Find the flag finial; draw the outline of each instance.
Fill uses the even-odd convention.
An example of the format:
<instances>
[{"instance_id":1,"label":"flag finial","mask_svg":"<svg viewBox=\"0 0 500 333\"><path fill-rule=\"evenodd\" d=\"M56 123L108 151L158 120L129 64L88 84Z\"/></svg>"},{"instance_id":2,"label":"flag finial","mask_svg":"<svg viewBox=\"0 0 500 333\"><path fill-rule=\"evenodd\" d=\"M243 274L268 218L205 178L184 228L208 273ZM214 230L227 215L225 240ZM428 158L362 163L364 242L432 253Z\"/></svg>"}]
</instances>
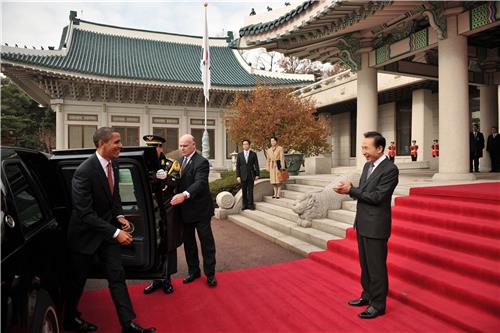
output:
<instances>
[{"instance_id":1,"label":"flag finial","mask_svg":"<svg viewBox=\"0 0 500 333\"><path fill-rule=\"evenodd\" d=\"M204 5L204 7L207 7L208 6L208 2L205 2Z\"/></svg>"}]
</instances>

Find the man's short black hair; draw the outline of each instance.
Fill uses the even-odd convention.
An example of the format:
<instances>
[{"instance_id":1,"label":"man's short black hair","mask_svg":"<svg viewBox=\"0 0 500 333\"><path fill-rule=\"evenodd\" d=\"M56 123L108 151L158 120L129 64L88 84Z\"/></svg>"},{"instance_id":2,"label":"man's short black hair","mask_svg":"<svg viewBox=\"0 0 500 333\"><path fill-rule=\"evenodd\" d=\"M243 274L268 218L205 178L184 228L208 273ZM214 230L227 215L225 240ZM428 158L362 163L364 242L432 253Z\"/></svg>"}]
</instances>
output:
<instances>
[{"instance_id":1,"label":"man's short black hair","mask_svg":"<svg viewBox=\"0 0 500 333\"><path fill-rule=\"evenodd\" d=\"M496 126L492 126L492 128L496 129L498 132L498 127Z\"/></svg>"},{"instance_id":2,"label":"man's short black hair","mask_svg":"<svg viewBox=\"0 0 500 333\"><path fill-rule=\"evenodd\" d=\"M241 141L242 144L246 142L248 142L249 146L251 144L250 140L246 139L245 139Z\"/></svg>"},{"instance_id":3,"label":"man's short black hair","mask_svg":"<svg viewBox=\"0 0 500 333\"><path fill-rule=\"evenodd\" d=\"M116 131L109 127L102 127L98 129L97 129L93 136L93 141L97 149L99 146L98 144L101 139L104 143L106 143L111 139L112 133Z\"/></svg>"},{"instance_id":4,"label":"man's short black hair","mask_svg":"<svg viewBox=\"0 0 500 333\"><path fill-rule=\"evenodd\" d=\"M378 132L374 131L370 131L365 133L364 132L364 137L367 138L374 138L374 144L377 149L380 145L384 151L386 144L386 139Z\"/></svg>"}]
</instances>

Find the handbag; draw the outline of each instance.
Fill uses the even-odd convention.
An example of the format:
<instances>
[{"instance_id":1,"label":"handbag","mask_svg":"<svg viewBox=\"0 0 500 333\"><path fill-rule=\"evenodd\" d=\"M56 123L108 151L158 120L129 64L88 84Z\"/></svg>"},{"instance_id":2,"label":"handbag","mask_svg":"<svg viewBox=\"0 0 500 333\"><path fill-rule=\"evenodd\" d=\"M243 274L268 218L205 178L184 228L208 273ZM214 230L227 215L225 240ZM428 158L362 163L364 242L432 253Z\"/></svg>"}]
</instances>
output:
<instances>
[{"instance_id":1,"label":"handbag","mask_svg":"<svg viewBox=\"0 0 500 333\"><path fill-rule=\"evenodd\" d=\"M278 171L278 179L280 183L284 183L285 182L289 179L289 175L288 170L284 169Z\"/></svg>"}]
</instances>

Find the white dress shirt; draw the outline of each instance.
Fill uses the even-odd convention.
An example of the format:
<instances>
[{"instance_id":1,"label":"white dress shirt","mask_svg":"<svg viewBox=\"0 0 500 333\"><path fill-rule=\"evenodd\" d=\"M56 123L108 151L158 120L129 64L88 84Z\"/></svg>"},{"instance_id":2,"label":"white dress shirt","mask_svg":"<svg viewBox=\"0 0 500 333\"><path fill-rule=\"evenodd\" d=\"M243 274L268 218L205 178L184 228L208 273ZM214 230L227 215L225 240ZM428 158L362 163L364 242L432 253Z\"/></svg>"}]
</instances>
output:
<instances>
[{"instance_id":1,"label":"white dress shirt","mask_svg":"<svg viewBox=\"0 0 500 333\"><path fill-rule=\"evenodd\" d=\"M110 161L109 161L104 158L96 151L96 155L103 169L106 176L107 177L109 177L107 167L107 165L112 162ZM118 235L120 231L120 228L119 230L118 227L113 236L113 238L116 238ZM113 185L114 183L114 174L111 175L111 176L113 180ZM124 216L122 215L120 215L116 217L119 218Z\"/></svg>"}]
</instances>

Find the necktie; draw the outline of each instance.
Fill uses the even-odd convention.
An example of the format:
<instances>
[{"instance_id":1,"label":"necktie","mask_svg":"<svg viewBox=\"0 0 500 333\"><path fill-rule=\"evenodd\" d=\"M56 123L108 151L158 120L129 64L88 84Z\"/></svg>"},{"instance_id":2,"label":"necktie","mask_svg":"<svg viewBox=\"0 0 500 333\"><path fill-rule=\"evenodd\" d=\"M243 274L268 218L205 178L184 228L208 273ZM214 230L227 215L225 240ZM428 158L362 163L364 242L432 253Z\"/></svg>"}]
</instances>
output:
<instances>
[{"instance_id":1,"label":"necktie","mask_svg":"<svg viewBox=\"0 0 500 333\"><path fill-rule=\"evenodd\" d=\"M181 166L181 171L184 170L184 169L187 164L188 160L187 156L186 158L185 156Z\"/></svg>"},{"instance_id":2,"label":"necktie","mask_svg":"<svg viewBox=\"0 0 500 333\"><path fill-rule=\"evenodd\" d=\"M108 162L107 167L107 173L108 183L111 194L113 194L114 190L113 178L112 163L110 162Z\"/></svg>"},{"instance_id":3,"label":"necktie","mask_svg":"<svg viewBox=\"0 0 500 333\"><path fill-rule=\"evenodd\" d=\"M248 152L245 152L245 160L248 164Z\"/></svg>"},{"instance_id":4,"label":"necktie","mask_svg":"<svg viewBox=\"0 0 500 333\"><path fill-rule=\"evenodd\" d=\"M374 169L374 163L370 163L370 164L367 175L367 179L369 178L372 173Z\"/></svg>"}]
</instances>

